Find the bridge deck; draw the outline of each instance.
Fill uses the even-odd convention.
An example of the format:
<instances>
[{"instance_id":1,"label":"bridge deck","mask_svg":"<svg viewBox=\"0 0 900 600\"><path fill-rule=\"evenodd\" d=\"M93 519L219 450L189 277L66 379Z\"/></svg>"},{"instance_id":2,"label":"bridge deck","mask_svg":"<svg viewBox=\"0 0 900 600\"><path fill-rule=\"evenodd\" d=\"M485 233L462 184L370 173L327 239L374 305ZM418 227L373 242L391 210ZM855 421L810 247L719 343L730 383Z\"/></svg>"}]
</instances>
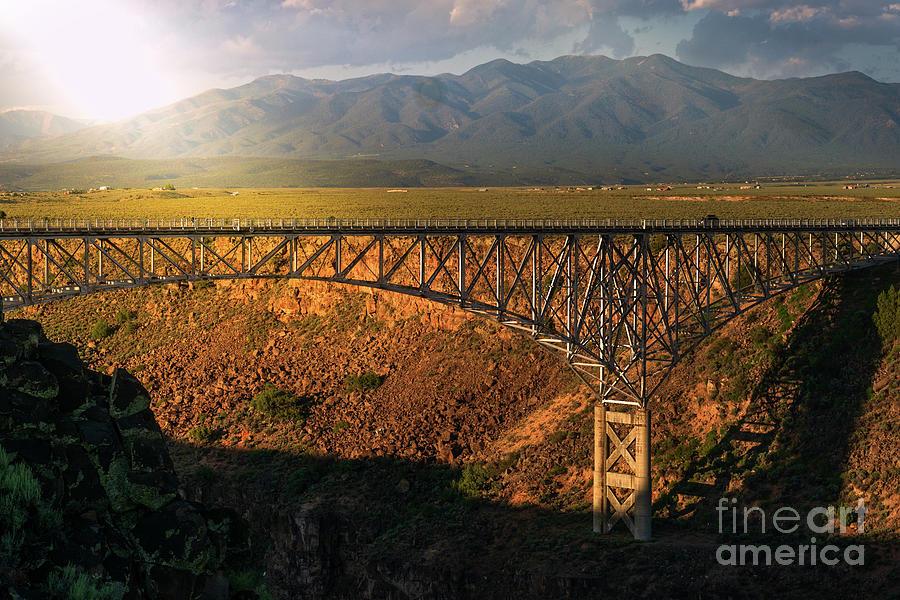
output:
<instances>
[{"instance_id":1,"label":"bridge deck","mask_svg":"<svg viewBox=\"0 0 900 600\"><path fill-rule=\"evenodd\" d=\"M564 234L686 233L699 232L710 233L806 231L852 231L863 230L900 231L900 218L878 219L873 218L859 219L479 219L302 219L290 218L268 219L122 219L116 220L62 219L29 220L0 218L0 238L19 238L26 236L76 237L86 235L108 236L232 235L236 233L258 235L313 234L320 235L358 233L410 235L449 233L494 234Z\"/></svg>"}]
</instances>

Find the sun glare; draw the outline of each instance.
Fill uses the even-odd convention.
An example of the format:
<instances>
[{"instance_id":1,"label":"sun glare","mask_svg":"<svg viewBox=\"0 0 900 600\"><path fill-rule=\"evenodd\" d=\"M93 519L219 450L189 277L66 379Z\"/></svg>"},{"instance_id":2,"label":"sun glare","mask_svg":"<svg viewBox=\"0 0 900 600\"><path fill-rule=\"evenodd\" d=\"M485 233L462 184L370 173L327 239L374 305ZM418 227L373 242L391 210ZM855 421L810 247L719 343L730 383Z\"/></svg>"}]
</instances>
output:
<instances>
[{"instance_id":1,"label":"sun glare","mask_svg":"<svg viewBox=\"0 0 900 600\"><path fill-rule=\"evenodd\" d=\"M90 0L83 2L62 2L46 0L7 3L0 18L5 35L15 36L63 96L57 104L72 107L73 116L107 119L120 119L172 101L174 92L162 66L166 40L165 36L154 30L154 18L110 0Z\"/></svg>"}]
</instances>

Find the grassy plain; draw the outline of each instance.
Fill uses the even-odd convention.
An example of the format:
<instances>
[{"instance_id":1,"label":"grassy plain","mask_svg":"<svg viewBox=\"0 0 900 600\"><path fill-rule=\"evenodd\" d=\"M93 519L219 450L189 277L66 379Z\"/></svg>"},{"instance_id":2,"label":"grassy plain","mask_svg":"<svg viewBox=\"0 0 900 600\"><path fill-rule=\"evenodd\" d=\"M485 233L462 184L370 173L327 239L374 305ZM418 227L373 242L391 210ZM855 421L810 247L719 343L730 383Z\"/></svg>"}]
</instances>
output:
<instances>
[{"instance_id":1,"label":"grassy plain","mask_svg":"<svg viewBox=\"0 0 900 600\"><path fill-rule=\"evenodd\" d=\"M0 209L13 218L275 218L510 218L697 218L711 213L723 218L825 218L900 217L900 182L872 182L869 186L847 190L840 182L807 184L786 183L765 185L758 189L740 189L740 184L721 184L705 190L692 183L661 192L653 186L632 186L610 190L568 187L512 188L406 188L401 193L384 188L207 188L160 191L131 188L73 194L58 192L31 192L0 196Z\"/></svg>"}]
</instances>

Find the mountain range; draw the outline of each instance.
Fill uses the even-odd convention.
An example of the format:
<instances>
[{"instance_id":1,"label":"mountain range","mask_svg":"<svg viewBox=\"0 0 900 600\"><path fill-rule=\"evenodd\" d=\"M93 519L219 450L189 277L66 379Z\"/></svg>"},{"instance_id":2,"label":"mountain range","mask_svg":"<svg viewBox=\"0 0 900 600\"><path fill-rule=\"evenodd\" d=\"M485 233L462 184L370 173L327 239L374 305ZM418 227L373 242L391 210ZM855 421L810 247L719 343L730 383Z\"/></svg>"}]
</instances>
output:
<instances>
[{"instance_id":1,"label":"mountain range","mask_svg":"<svg viewBox=\"0 0 900 600\"><path fill-rule=\"evenodd\" d=\"M64 124L46 130L54 135L21 140L0 155L6 162L47 163L104 155L147 159L243 156L298 159L427 159L464 171L520 173L576 172L596 181L647 180L836 173L857 171L900 172L900 84L879 82L856 71L811 78L764 80L736 77L716 70L689 66L662 55L616 60L601 56L568 56L521 65L498 59L459 75L447 74L431 77L384 74L341 81L310 80L288 75L266 76L236 88L214 90L114 123L66 131Z\"/></svg>"},{"instance_id":2,"label":"mountain range","mask_svg":"<svg viewBox=\"0 0 900 600\"><path fill-rule=\"evenodd\" d=\"M42 111L21 109L0 112L0 148L6 148L13 147L24 140L37 137L56 136L76 131L88 125L84 122Z\"/></svg>"}]
</instances>

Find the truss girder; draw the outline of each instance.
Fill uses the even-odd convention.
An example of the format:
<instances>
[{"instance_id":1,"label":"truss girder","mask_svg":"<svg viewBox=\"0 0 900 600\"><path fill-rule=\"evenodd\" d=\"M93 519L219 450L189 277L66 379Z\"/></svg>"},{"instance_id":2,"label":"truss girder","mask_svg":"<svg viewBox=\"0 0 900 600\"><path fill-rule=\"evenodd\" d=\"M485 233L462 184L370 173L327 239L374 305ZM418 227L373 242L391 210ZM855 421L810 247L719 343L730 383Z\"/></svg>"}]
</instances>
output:
<instances>
[{"instance_id":1,"label":"truss girder","mask_svg":"<svg viewBox=\"0 0 900 600\"><path fill-rule=\"evenodd\" d=\"M876 229L695 230L571 231L559 229L523 232L509 231L285 231L280 233L224 230L199 233L121 230L107 235L59 233L6 234L0 237L0 289L4 310L90 292L166 282L264 277L305 279L348 283L415 295L493 317L504 324L533 335L538 342L562 354L584 380L594 385L606 402L645 406L669 368L714 328L775 293L836 272L860 268L899 258L900 238L898 228Z\"/></svg>"}]
</instances>

